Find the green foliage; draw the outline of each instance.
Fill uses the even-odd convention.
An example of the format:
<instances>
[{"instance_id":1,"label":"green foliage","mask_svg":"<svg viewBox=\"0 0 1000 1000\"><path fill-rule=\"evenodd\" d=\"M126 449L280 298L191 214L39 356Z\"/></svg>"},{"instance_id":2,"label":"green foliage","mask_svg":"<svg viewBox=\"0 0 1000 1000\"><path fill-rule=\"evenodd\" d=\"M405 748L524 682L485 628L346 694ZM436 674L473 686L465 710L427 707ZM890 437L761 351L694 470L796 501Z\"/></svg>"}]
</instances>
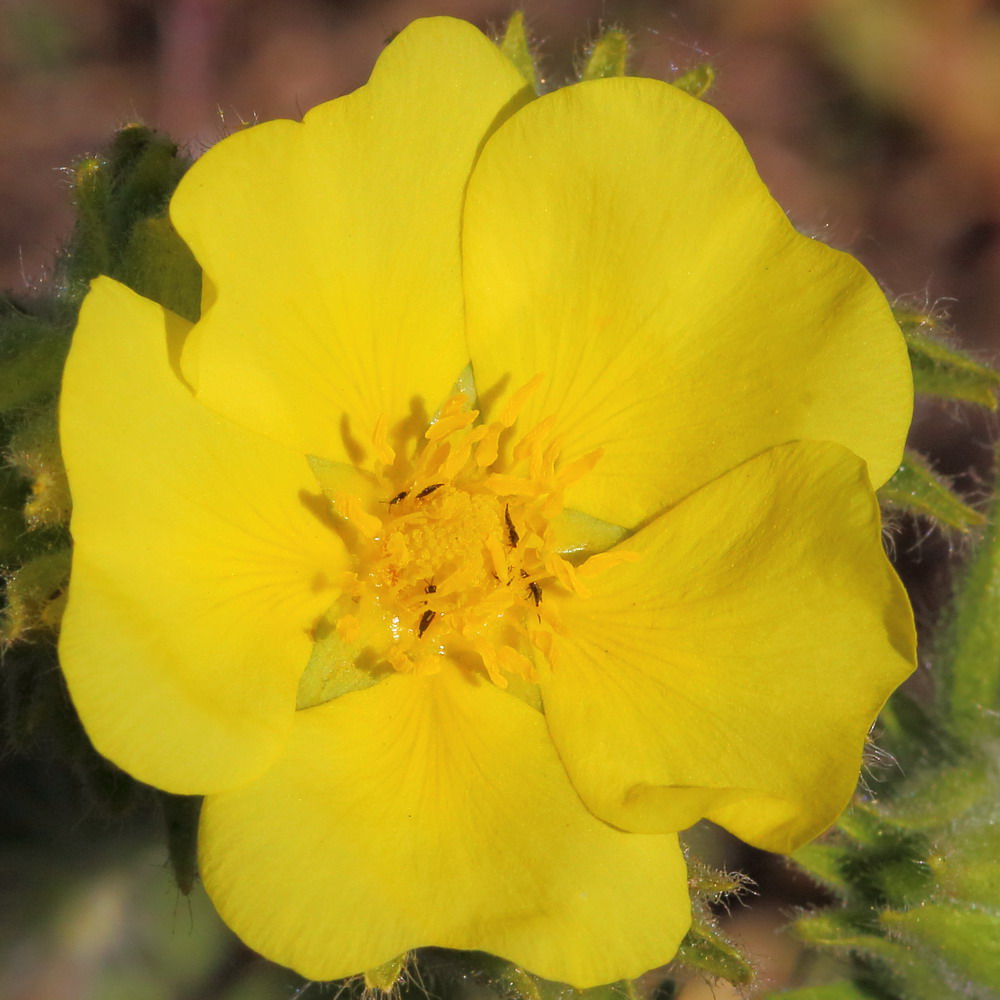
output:
<instances>
[{"instance_id":1,"label":"green foliage","mask_svg":"<svg viewBox=\"0 0 1000 1000\"><path fill-rule=\"evenodd\" d=\"M937 689L934 705L926 709L904 692L895 696L886 715L885 740L900 764L896 778L887 782L883 799L857 802L839 821L832 841L802 848L794 858L840 900L836 908L803 916L794 927L810 945L840 954L852 962L854 995L883 1000L935 1000L953 995L985 1000L1000 998L1000 760L1000 546L995 498L987 530L958 581L950 619L937 642L933 656Z\"/></svg>"},{"instance_id":2,"label":"green foliage","mask_svg":"<svg viewBox=\"0 0 1000 1000\"><path fill-rule=\"evenodd\" d=\"M860 990L855 984L846 980L821 986L809 987L785 992L780 995L784 1000L869 1000L869 995Z\"/></svg>"},{"instance_id":3,"label":"green foliage","mask_svg":"<svg viewBox=\"0 0 1000 1000\"><path fill-rule=\"evenodd\" d=\"M748 986L754 979L755 969L745 955L722 931L712 909L712 905L720 903L728 896L738 895L745 887L746 881L742 875L716 870L688 856L689 882L692 894L692 926L681 945L677 958L678 963L712 977L727 980L737 986Z\"/></svg>"},{"instance_id":4,"label":"green foliage","mask_svg":"<svg viewBox=\"0 0 1000 1000\"><path fill-rule=\"evenodd\" d=\"M714 84L716 72L711 64L705 63L694 66L671 81L672 85L697 98L702 98Z\"/></svg>"},{"instance_id":5,"label":"green foliage","mask_svg":"<svg viewBox=\"0 0 1000 1000\"><path fill-rule=\"evenodd\" d=\"M957 737L975 745L981 735L994 731L997 710L1000 705L1000 528L998 524L1000 509L995 491L989 527L970 562L963 582L956 592L950 620L943 631L937 657L941 688L939 699L945 721Z\"/></svg>"},{"instance_id":6,"label":"green foliage","mask_svg":"<svg viewBox=\"0 0 1000 1000\"><path fill-rule=\"evenodd\" d=\"M50 284L32 297L0 296L0 505L0 564L5 584L5 601L0 621L3 661L0 677L3 747L68 762L102 814L121 814L145 799L136 782L99 757L90 745L69 700L56 659L54 641L65 603L70 557L68 524L70 501L58 439L57 404L61 375L80 303L93 277L106 273L191 320L199 315L200 273L189 251L174 233L165 215L166 204L187 164L173 143L144 126L130 125L118 131L106 155L86 157L75 166L73 196L77 217L71 241L59 258ZM165 809L172 858L179 885L186 890L193 878L193 820L177 804Z\"/></svg>"},{"instance_id":7,"label":"green foliage","mask_svg":"<svg viewBox=\"0 0 1000 1000\"><path fill-rule=\"evenodd\" d=\"M967 504L954 492L949 484L932 470L927 460L913 450L907 449L900 467L893 476L879 491L879 498L888 507L898 509L917 516L928 518L939 526L966 532L985 523L985 516Z\"/></svg>"},{"instance_id":8,"label":"green foliage","mask_svg":"<svg viewBox=\"0 0 1000 1000\"><path fill-rule=\"evenodd\" d=\"M580 75L580 80L590 80L613 77L626 76L629 53L629 38L624 32L616 29L608 29L591 46Z\"/></svg>"},{"instance_id":9,"label":"green foliage","mask_svg":"<svg viewBox=\"0 0 1000 1000\"><path fill-rule=\"evenodd\" d=\"M990 367L977 362L965 353L946 344L940 339L944 331L941 322L930 314L897 306L894 313L906 340L914 377L914 388L917 393L974 403L996 410L996 394L1000 384L1000 375Z\"/></svg>"},{"instance_id":10,"label":"green foliage","mask_svg":"<svg viewBox=\"0 0 1000 1000\"><path fill-rule=\"evenodd\" d=\"M188 249L173 230L165 214L169 198L188 165L175 144L166 137L142 125L132 124L119 130L105 156L84 158L74 172L74 195L77 219L71 244L62 259L67 294L76 301L84 295L91 280L99 274L108 275L192 321L199 315L200 291L200 272Z\"/></svg>"},{"instance_id":11,"label":"green foliage","mask_svg":"<svg viewBox=\"0 0 1000 1000\"><path fill-rule=\"evenodd\" d=\"M523 11L516 11L510 18L498 43L501 50L511 61L536 93L540 93L540 83L534 55L529 42L526 30Z\"/></svg>"}]
</instances>

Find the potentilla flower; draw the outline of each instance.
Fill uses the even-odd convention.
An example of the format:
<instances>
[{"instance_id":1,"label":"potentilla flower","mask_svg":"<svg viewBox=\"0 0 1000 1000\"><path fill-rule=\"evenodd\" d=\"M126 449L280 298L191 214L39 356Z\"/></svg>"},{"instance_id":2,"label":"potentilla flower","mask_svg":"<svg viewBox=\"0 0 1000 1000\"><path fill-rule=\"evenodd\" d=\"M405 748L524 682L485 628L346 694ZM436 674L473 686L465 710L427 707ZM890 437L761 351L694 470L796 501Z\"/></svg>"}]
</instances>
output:
<instances>
[{"instance_id":1,"label":"potentilla flower","mask_svg":"<svg viewBox=\"0 0 1000 1000\"><path fill-rule=\"evenodd\" d=\"M205 885L225 921L256 950L317 980L356 974L420 945L486 950L577 988L634 976L671 958L689 923L688 887L676 833L705 816L765 850L788 851L822 831L845 805L856 782L863 744L880 705L913 666L913 629L905 594L883 555L874 491L896 468L911 411L911 384L904 345L877 285L856 261L794 231L759 179L741 142L717 111L662 82L632 78L584 82L535 99L506 57L467 23L439 18L415 23L388 45L367 87L292 120L254 126L225 139L193 165L171 202L171 218L204 269L203 314L193 325L105 277L96 280L84 304L65 374L60 426L73 499L74 564L60 650L72 695L96 748L141 780L175 793L204 794L199 853Z\"/></svg>"}]
</instances>

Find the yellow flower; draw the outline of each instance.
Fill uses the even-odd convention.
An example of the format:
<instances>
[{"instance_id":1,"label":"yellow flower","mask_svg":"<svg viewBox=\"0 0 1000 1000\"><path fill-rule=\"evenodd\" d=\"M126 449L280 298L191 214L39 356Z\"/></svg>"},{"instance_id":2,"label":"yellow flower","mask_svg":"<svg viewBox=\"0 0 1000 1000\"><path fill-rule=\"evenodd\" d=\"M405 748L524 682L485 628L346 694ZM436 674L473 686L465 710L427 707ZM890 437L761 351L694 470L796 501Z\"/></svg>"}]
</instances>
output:
<instances>
[{"instance_id":1,"label":"yellow flower","mask_svg":"<svg viewBox=\"0 0 1000 1000\"><path fill-rule=\"evenodd\" d=\"M883 554L873 489L896 468L912 404L906 352L882 295L856 261L795 233L758 178L740 141L716 111L659 81L617 78L584 83L532 100L516 70L469 24L440 18L414 23L387 48L366 87L293 121L268 122L226 138L192 167L173 199L170 216L205 270L203 316L194 326L105 277L97 280L84 304L65 375L60 426L73 499L74 566L60 652L75 703L97 748L139 779L176 793L206 794L199 837L203 881L223 917L253 948L318 980L373 968L418 945L485 950L578 988L638 974L671 958L689 922L688 886L675 832L706 816L764 849L787 851L823 830L850 798L870 723L913 662L913 627L905 596Z\"/></svg>"}]
</instances>

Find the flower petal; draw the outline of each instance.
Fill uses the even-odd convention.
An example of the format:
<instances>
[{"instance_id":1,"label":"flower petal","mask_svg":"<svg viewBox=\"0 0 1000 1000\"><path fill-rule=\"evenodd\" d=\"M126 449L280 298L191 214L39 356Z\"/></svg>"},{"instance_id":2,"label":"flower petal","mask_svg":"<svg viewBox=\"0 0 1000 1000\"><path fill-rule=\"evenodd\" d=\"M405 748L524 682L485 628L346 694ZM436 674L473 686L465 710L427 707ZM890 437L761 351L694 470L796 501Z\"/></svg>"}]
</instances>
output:
<instances>
[{"instance_id":1,"label":"flower petal","mask_svg":"<svg viewBox=\"0 0 1000 1000\"><path fill-rule=\"evenodd\" d=\"M61 438L73 500L72 531L75 545L69 599L62 628L60 655L76 707L97 750L140 779L177 794L214 791L249 779L267 765L284 743L294 710L296 683L310 655L309 628L335 596L329 581L346 560L342 544L309 506L318 491L306 461L267 439L228 422L197 404L171 367L168 354L191 325L108 278L98 278L84 303L64 376L61 405Z\"/></svg>"},{"instance_id":2,"label":"flower petal","mask_svg":"<svg viewBox=\"0 0 1000 1000\"><path fill-rule=\"evenodd\" d=\"M448 665L433 677L395 674L375 686L298 713L289 747L273 768L247 787L206 798L201 825L201 869L207 889L226 923L257 951L315 980L341 978L376 966L415 946L489 950L545 977L581 987L637 975L669 959L690 922L686 874L675 836L624 834L596 820L581 804L559 763L540 714L486 682L476 683Z\"/></svg>"},{"instance_id":3,"label":"flower petal","mask_svg":"<svg viewBox=\"0 0 1000 1000\"><path fill-rule=\"evenodd\" d=\"M890 691L912 671L915 656L912 618L904 591L881 550L879 513L861 462L838 444L797 442L766 452L700 490L621 545L643 557L588 578L593 597L558 600L566 636L559 641L557 660L540 681L548 725L573 783L594 814L624 829L655 831L682 829L706 815L754 846L786 852L824 830L846 804L856 784L865 736Z\"/></svg>"},{"instance_id":4,"label":"flower petal","mask_svg":"<svg viewBox=\"0 0 1000 1000\"><path fill-rule=\"evenodd\" d=\"M508 393L541 371L547 377L523 410L528 424L555 413L567 462L601 447L606 453L595 470L568 490L567 504L615 524L634 526L732 467L771 446L795 439L834 440L866 459L877 486L897 468L912 407L911 379L904 343L882 293L854 259L796 233L762 184L739 137L716 110L658 81L630 78L588 82L546 95L517 113L488 140L469 184L463 241L470 351L481 394L506 379Z\"/></svg>"},{"instance_id":5,"label":"flower petal","mask_svg":"<svg viewBox=\"0 0 1000 1000\"><path fill-rule=\"evenodd\" d=\"M526 94L524 81L495 45L465 22L441 18L417 21L401 33L382 54L367 87L310 111L302 123L276 120L230 136L206 153L184 177L171 204L171 218L209 278L205 312L184 349L182 368L201 401L229 417L308 454L341 461L371 450L371 434L378 419L397 420L416 410L424 425L467 363L459 253L461 204L471 164L486 133Z\"/></svg>"}]
</instances>

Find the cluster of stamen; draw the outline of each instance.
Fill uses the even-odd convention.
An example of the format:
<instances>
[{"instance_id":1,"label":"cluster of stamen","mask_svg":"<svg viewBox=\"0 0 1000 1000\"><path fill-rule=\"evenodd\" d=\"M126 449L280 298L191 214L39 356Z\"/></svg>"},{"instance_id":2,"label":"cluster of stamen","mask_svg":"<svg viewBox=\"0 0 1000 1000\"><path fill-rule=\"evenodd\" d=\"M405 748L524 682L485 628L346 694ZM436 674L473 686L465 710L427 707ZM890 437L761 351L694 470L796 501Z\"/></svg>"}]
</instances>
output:
<instances>
[{"instance_id":1,"label":"cluster of stamen","mask_svg":"<svg viewBox=\"0 0 1000 1000\"><path fill-rule=\"evenodd\" d=\"M555 607L543 599L552 587L586 596L587 590L575 567L554 548L551 522L562 512L566 487L587 473L601 457L598 450L567 464L559 464L560 440L551 435L553 419L545 419L515 441L512 429L539 376L513 393L497 420L480 424L464 393L450 398L427 429L413 458L402 457L389 445L384 421L378 421L373 438L381 497L370 510L355 496L341 495L335 498L335 510L355 528L357 568L346 584L345 595L358 610L340 615L335 626L344 641L354 641L362 629L358 616L377 608L392 634L383 656L397 671L429 673L439 670L445 656L482 665L492 682L506 688L508 674L535 681L534 649L551 656L553 634L562 629Z\"/></svg>"}]
</instances>

